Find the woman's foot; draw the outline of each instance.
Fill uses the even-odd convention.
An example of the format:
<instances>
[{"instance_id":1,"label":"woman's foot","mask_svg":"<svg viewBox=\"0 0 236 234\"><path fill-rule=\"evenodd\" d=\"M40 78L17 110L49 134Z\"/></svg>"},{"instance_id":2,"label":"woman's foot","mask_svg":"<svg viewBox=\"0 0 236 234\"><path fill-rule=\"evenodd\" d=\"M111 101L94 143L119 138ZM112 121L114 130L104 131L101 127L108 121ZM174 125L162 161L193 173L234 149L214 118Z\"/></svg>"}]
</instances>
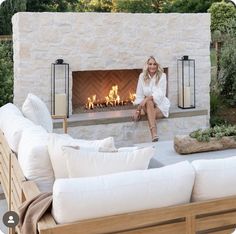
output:
<instances>
[{"instance_id":1,"label":"woman's foot","mask_svg":"<svg viewBox=\"0 0 236 234\"><path fill-rule=\"evenodd\" d=\"M152 138L152 142L156 142L160 139L159 138L157 134L157 130L156 127L151 127L150 130Z\"/></svg>"},{"instance_id":2,"label":"woman's foot","mask_svg":"<svg viewBox=\"0 0 236 234\"><path fill-rule=\"evenodd\" d=\"M156 142L160 139L158 138L160 137L156 136L152 138L152 142Z\"/></svg>"}]
</instances>

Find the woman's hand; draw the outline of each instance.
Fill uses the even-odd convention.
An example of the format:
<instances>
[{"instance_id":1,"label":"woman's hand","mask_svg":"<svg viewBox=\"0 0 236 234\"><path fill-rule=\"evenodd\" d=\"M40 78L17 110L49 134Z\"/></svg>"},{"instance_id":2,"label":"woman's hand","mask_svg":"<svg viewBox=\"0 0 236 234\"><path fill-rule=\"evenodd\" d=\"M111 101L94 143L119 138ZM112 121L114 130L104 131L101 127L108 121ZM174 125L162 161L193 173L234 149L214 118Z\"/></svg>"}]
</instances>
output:
<instances>
[{"instance_id":1,"label":"woman's hand","mask_svg":"<svg viewBox=\"0 0 236 234\"><path fill-rule=\"evenodd\" d=\"M147 101L152 100L153 100L153 96L146 96L142 102L140 104L141 107L144 107L145 106Z\"/></svg>"},{"instance_id":2,"label":"woman's hand","mask_svg":"<svg viewBox=\"0 0 236 234\"><path fill-rule=\"evenodd\" d=\"M137 122L138 121L140 120L141 116L141 110L135 110L135 111L132 117L133 121Z\"/></svg>"},{"instance_id":3,"label":"woman's hand","mask_svg":"<svg viewBox=\"0 0 236 234\"><path fill-rule=\"evenodd\" d=\"M152 101L153 100L153 96L147 96L146 98L147 100L151 100Z\"/></svg>"}]
</instances>

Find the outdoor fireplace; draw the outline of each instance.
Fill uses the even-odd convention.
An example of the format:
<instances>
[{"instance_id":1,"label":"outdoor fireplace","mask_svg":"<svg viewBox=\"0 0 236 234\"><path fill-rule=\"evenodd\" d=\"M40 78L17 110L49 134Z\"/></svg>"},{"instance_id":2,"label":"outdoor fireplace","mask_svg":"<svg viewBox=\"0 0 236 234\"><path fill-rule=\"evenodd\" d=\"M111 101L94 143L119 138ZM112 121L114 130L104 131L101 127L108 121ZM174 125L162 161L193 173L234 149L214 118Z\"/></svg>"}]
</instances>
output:
<instances>
[{"instance_id":1,"label":"outdoor fireplace","mask_svg":"<svg viewBox=\"0 0 236 234\"><path fill-rule=\"evenodd\" d=\"M83 71L76 71L72 73L73 80L72 93L72 101L73 113L89 112L106 111L116 110L127 109L133 108L133 102L135 98L135 94L139 75L141 73L141 69L125 69L121 70L105 70Z\"/></svg>"}]
</instances>

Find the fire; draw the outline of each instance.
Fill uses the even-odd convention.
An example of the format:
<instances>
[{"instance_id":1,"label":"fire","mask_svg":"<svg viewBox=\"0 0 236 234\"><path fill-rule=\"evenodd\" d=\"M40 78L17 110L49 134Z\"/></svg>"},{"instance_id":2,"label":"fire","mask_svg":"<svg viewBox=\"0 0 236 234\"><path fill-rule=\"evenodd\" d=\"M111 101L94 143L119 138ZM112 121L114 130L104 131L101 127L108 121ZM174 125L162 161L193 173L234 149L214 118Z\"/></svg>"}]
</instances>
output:
<instances>
[{"instance_id":1,"label":"fire","mask_svg":"<svg viewBox=\"0 0 236 234\"><path fill-rule=\"evenodd\" d=\"M119 87L118 89L118 85L113 85L109 91L108 95L104 97L104 101L100 101L96 99L96 95L92 95L92 96L87 98L87 102L85 106L86 109L93 109L96 107L102 107L106 106L106 107L110 106L114 106L123 105L126 103L133 103L136 97L136 94L134 93L129 92L129 100L122 100L118 93Z\"/></svg>"},{"instance_id":2,"label":"fire","mask_svg":"<svg viewBox=\"0 0 236 234\"><path fill-rule=\"evenodd\" d=\"M132 104L133 102L134 104L134 102L136 98L136 94L134 93L129 92L129 98Z\"/></svg>"},{"instance_id":3,"label":"fire","mask_svg":"<svg viewBox=\"0 0 236 234\"><path fill-rule=\"evenodd\" d=\"M106 106L108 106L110 104L112 106L114 106L119 105L120 101L120 96L118 94L118 85L114 85L109 92L108 96L105 97L106 102Z\"/></svg>"},{"instance_id":4,"label":"fire","mask_svg":"<svg viewBox=\"0 0 236 234\"><path fill-rule=\"evenodd\" d=\"M96 100L96 95L91 96L93 97L88 97L87 99L88 101L86 105L86 108L89 109L94 109L94 104Z\"/></svg>"}]
</instances>

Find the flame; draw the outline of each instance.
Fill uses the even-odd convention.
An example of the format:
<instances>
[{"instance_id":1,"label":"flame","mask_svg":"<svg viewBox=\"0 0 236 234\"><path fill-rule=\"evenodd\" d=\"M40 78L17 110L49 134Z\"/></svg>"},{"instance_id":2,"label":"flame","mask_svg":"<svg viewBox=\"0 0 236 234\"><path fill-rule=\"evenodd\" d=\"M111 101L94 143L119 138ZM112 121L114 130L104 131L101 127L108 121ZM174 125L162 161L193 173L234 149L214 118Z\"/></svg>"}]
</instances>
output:
<instances>
[{"instance_id":1,"label":"flame","mask_svg":"<svg viewBox=\"0 0 236 234\"><path fill-rule=\"evenodd\" d=\"M134 93L129 92L129 98L132 104L133 102L134 104L134 102L136 98L136 94Z\"/></svg>"},{"instance_id":2,"label":"flame","mask_svg":"<svg viewBox=\"0 0 236 234\"><path fill-rule=\"evenodd\" d=\"M88 101L86 105L87 109L94 109L94 104L96 100L96 95L92 95L92 97L88 97L87 99Z\"/></svg>"},{"instance_id":3,"label":"flame","mask_svg":"<svg viewBox=\"0 0 236 234\"><path fill-rule=\"evenodd\" d=\"M92 95L92 96L87 98L87 102L85 106L87 110L88 109L92 109L102 107L105 105L106 106L111 106L124 105L127 103L133 103L136 97L136 94L134 93L129 92L129 100L122 100L118 93L119 87L118 89L118 85L113 85L109 91L108 95L106 96L104 101L101 101L96 99L96 95Z\"/></svg>"},{"instance_id":4,"label":"flame","mask_svg":"<svg viewBox=\"0 0 236 234\"><path fill-rule=\"evenodd\" d=\"M113 106L119 105L120 101L120 96L118 94L118 85L114 85L109 92L108 96L105 97L105 100L106 106L111 105L111 106L115 105Z\"/></svg>"}]
</instances>

